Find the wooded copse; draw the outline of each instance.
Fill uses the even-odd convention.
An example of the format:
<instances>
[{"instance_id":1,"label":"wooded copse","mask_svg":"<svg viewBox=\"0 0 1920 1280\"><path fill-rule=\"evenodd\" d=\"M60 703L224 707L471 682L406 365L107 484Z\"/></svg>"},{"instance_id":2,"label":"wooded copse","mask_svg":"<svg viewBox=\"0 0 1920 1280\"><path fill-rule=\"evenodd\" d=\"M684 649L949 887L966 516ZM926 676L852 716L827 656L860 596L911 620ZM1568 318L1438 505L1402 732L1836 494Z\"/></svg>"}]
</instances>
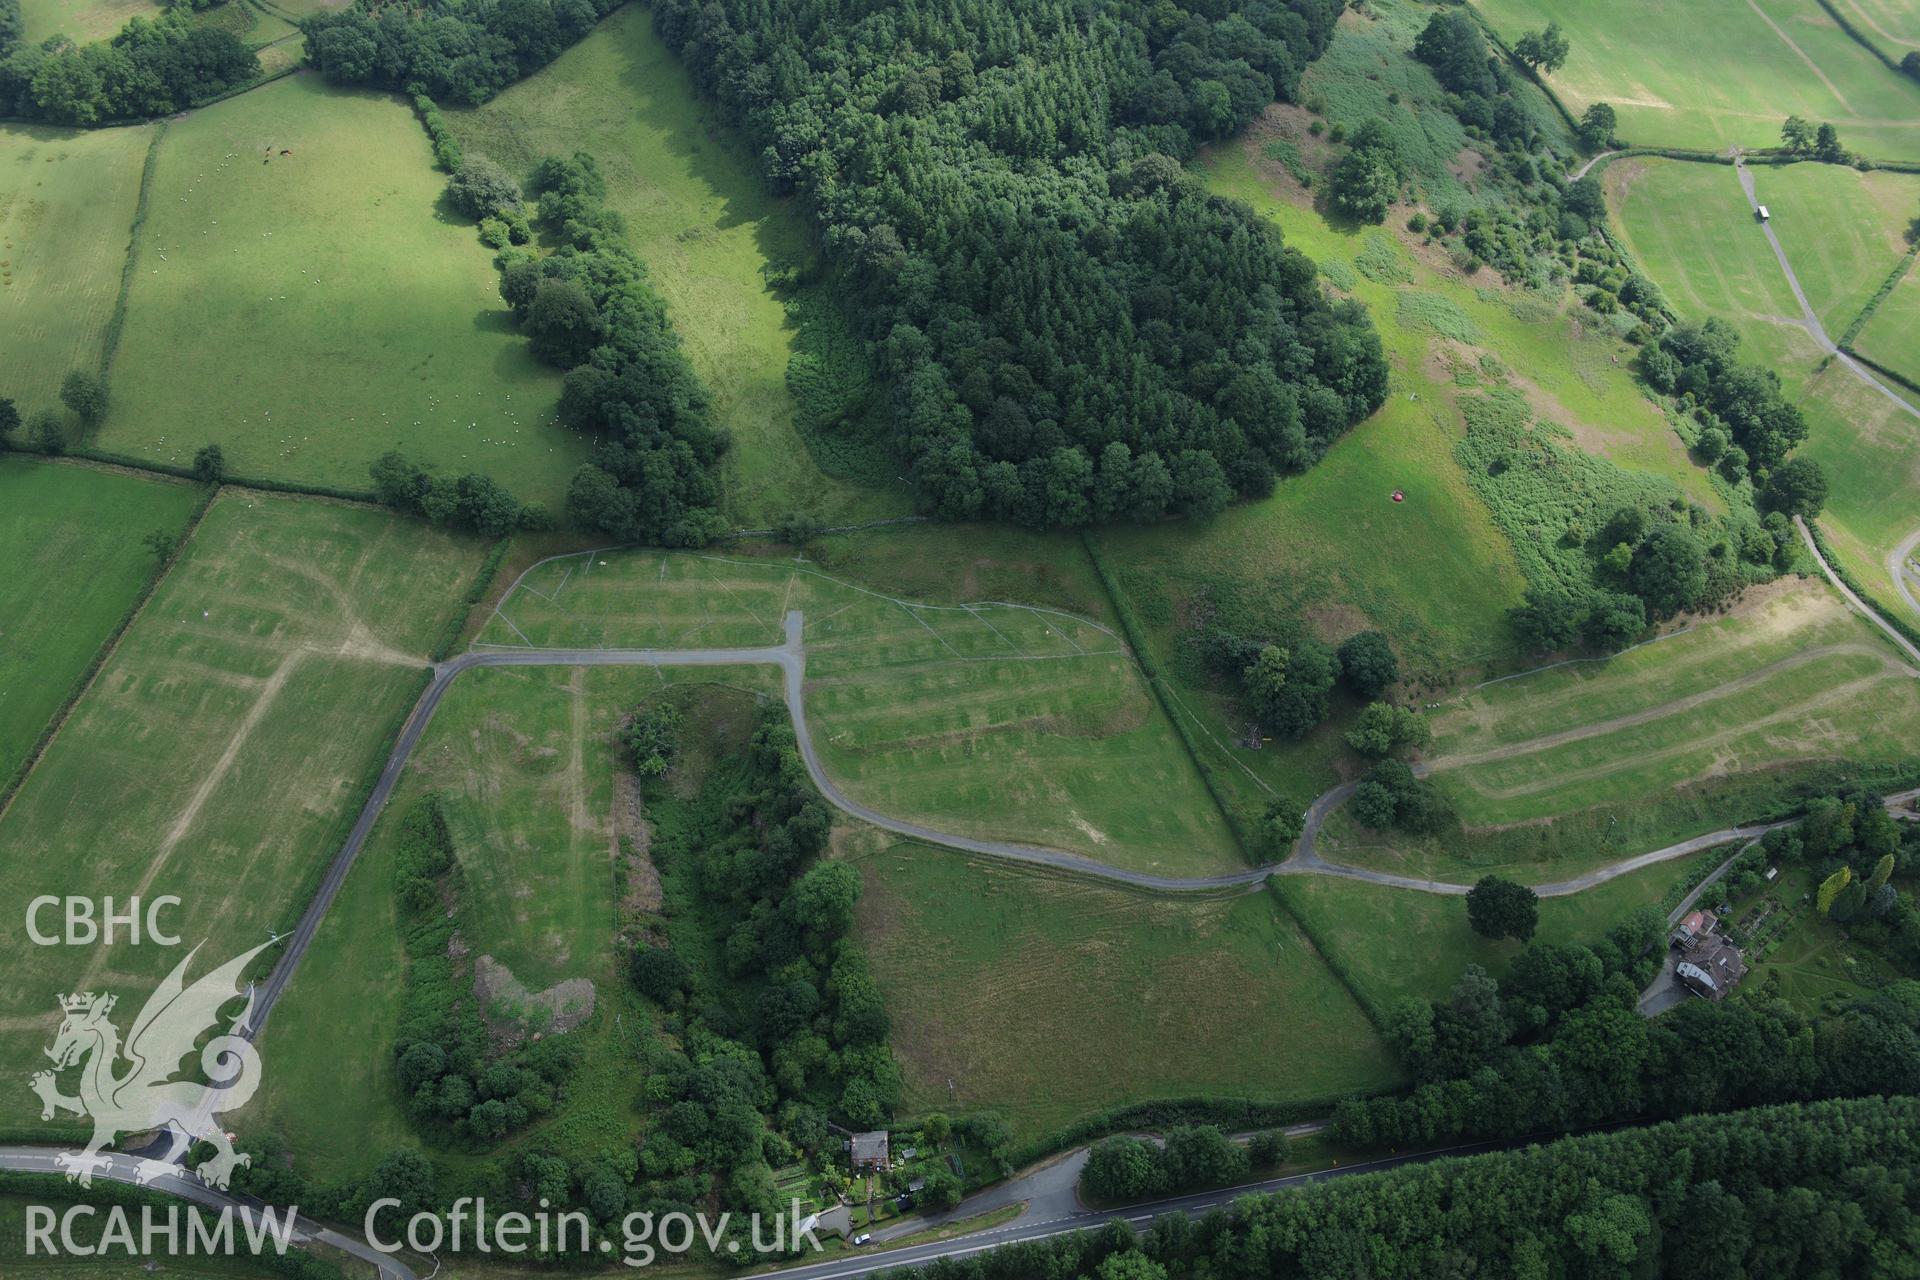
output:
<instances>
[{"instance_id":1,"label":"wooded copse","mask_svg":"<svg viewBox=\"0 0 1920 1280\"><path fill-rule=\"evenodd\" d=\"M113 38L80 45L62 37L30 45L25 42L19 0L0 0L0 114L60 124L88 126L124 119L149 118L189 107L260 74L258 57L231 31L194 22L190 6L168 7L155 18L135 17Z\"/></svg>"}]
</instances>

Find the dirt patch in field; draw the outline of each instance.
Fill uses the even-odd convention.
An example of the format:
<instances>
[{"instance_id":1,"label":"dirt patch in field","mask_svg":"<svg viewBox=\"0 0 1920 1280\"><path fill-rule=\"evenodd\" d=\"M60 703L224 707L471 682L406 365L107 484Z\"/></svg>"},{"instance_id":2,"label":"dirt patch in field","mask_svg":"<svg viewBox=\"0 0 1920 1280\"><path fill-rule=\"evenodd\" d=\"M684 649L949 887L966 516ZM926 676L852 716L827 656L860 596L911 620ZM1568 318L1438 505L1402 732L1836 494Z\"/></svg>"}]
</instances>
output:
<instances>
[{"instance_id":1,"label":"dirt patch in field","mask_svg":"<svg viewBox=\"0 0 1920 1280\"><path fill-rule=\"evenodd\" d=\"M1486 157L1479 151L1471 147L1463 147L1447 165L1448 171L1471 189L1475 188L1478 180L1487 167Z\"/></svg>"},{"instance_id":2,"label":"dirt patch in field","mask_svg":"<svg viewBox=\"0 0 1920 1280\"><path fill-rule=\"evenodd\" d=\"M1654 413L1650 408L1646 416L1650 419L1644 431L1632 428L1617 429L1589 422L1574 414L1553 394L1514 370L1505 371L1504 381L1523 394L1537 418L1565 429L1584 452L1608 458L1640 441L1645 434L1658 433L1669 452L1681 461L1685 462L1685 446L1665 423L1652 421Z\"/></svg>"},{"instance_id":3,"label":"dirt patch in field","mask_svg":"<svg viewBox=\"0 0 1920 1280\"><path fill-rule=\"evenodd\" d=\"M509 1050L530 1038L564 1034L582 1025L593 1014L596 994L593 982L585 978L567 979L535 994L529 991L508 968L489 955L481 955L474 964L473 990L495 1051Z\"/></svg>"},{"instance_id":4,"label":"dirt patch in field","mask_svg":"<svg viewBox=\"0 0 1920 1280\"><path fill-rule=\"evenodd\" d=\"M1359 632L1369 629L1373 625L1371 619L1360 609L1344 603L1330 602L1310 606L1303 613L1304 620L1315 637L1329 644L1336 644Z\"/></svg>"}]
</instances>

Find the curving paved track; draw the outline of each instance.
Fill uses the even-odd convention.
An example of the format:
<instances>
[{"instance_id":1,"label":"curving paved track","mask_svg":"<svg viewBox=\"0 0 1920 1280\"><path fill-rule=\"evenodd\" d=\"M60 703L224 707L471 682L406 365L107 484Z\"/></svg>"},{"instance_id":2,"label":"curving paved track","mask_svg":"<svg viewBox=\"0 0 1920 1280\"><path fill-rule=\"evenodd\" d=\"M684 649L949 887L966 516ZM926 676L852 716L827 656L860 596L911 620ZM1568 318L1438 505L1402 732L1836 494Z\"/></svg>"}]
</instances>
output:
<instances>
[{"instance_id":1,"label":"curving paved track","mask_svg":"<svg viewBox=\"0 0 1920 1280\"><path fill-rule=\"evenodd\" d=\"M1317 851L1317 837L1325 821L1353 792L1358 783L1342 783L1316 798L1306 815L1302 836L1286 861L1213 876L1171 877L1111 866L1075 853L1028 844L962 836L884 814L846 795L826 773L809 729L804 696L805 656L802 613L790 610L785 619L785 644L769 647L658 650L636 649L514 649L471 651L434 667L432 680L411 713L364 807L259 994L246 1034L256 1037L290 982L447 689L460 674L475 667L627 665L684 666L776 665L782 670L784 702L793 721L797 746L811 779L827 801L844 812L894 834L959 850L1163 892L1251 890L1273 875L1332 875L1390 887L1461 896L1472 886L1353 867L1327 861ZM1631 857L1567 880L1535 886L1541 896L1565 896L1654 864L1763 833L1768 827L1734 826ZM1920 652L1881 621L1881 625L1919 663ZM1835 585L1862 611L1880 621L1834 578Z\"/></svg>"},{"instance_id":2,"label":"curving paved track","mask_svg":"<svg viewBox=\"0 0 1920 1280\"><path fill-rule=\"evenodd\" d=\"M216 1211L229 1209L244 1222L253 1222L256 1211L269 1207L252 1198L217 1191L178 1167L122 1153L102 1152L106 1167L95 1170L93 1176L103 1180L163 1192ZM417 1280L416 1273L400 1260L377 1251L356 1235L337 1231L302 1217L296 1217L289 1238L293 1245L317 1243L345 1253L376 1268L383 1280ZM57 1176L66 1172L57 1162L64 1150L31 1146L0 1146L0 1170ZM244 1227L237 1221L234 1233L244 1238Z\"/></svg>"},{"instance_id":3,"label":"curving paved track","mask_svg":"<svg viewBox=\"0 0 1920 1280\"><path fill-rule=\"evenodd\" d=\"M1916 663L1920 665L1920 649L1864 601L1841 580L1822 554L1803 518L1796 514L1794 521L1808 550L1830 583L1854 609L1883 632L1900 650ZM1920 534L1917 534L1901 547L1902 553L1920 543Z\"/></svg>"},{"instance_id":4,"label":"curving paved track","mask_svg":"<svg viewBox=\"0 0 1920 1280\"><path fill-rule=\"evenodd\" d=\"M1914 559L1916 550L1920 550L1920 531L1916 531L1905 539L1887 558L1886 568L1903 600L1916 614L1920 614L1920 598L1916 598L1910 581L1916 576L1907 568L1909 561Z\"/></svg>"}]
</instances>

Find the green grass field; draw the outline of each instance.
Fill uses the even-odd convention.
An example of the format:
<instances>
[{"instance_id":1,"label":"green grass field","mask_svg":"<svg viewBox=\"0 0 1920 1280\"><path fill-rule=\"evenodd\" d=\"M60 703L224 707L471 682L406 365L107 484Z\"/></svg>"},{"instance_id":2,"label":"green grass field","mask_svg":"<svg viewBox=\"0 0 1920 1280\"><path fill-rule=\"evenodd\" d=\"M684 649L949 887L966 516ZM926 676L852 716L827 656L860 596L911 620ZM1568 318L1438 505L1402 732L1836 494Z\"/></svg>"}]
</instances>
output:
<instances>
[{"instance_id":1,"label":"green grass field","mask_svg":"<svg viewBox=\"0 0 1920 1280\"><path fill-rule=\"evenodd\" d=\"M1002 1110L1022 1137L1030 1137L1111 1105L1203 1093L1278 1101L1391 1084L1397 1072L1365 1016L1277 902L1264 892L1210 899L1139 896L1107 885L1055 878L904 843L864 857L857 932L888 1000L894 1051L908 1071L908 1112Z\"/></svg>"},{"instance_id":2,"label":"green grass field","mask_svg":"<svg viewBox=\"0 0 1920 1280\"><path fill-rule=\"evenodd\" d=\"M1809 437L1801 451L1824 467L1832 489L1822 521L1841 561L1885 609L1900 607L1884 561L1917 525L1911 496L1920 482L1920 433L1912 416L1839 365L1826 365L1818 346L1800 325L1779 320L1800 315L1788 283L1746 204L1731 167L1637 157L1609 165L1605 179L1612 216L1632 256L1659 285L1684 319L1721 316L1741 333L1743 358L1778 372L1809 420ZM1860 309L1845 300L1878 287L1896 260L1900 193L1911 199L1916 179L1903 175L1860 175L1825 165L1754 168L1758 197L1801 200L1806 213L1776 215L1776 229L1816 307L1829 297L1822 323L1837 337ZM1861 337L1897 333L1896 346L1906 347L1897 319L1908 302L1890 299ZM1821 246L1822 238L1855 248L1842 257ZM1850 207L1842 197L1850 190L1860 198Z\"/></svg>"},{"instance_id":3,"label":"green grass field","mask_svg":"<svg viewBox=\"0 0 1920 1280\"><path fill-rule=\"evenodd\" d=\"M1778 810L1811 789L1920 775L1920 684L1885 639L1820 582L1790 579L1750 594L1733 613L1606 660L1561 666L1467 691L1433 714L1432 779L1455 805L1464 827L1433 838L1370 830L1342 810L1321 831L1319 853L1337 863L1464 883L1490 873L1543 884Z\"/></svg>"},{"instance_id":4,"label":"green grass field","mask_svg":"<svg viewBox=\"0 0 1920 1280\"><path fill-rule=\"evenodd\" d=\"M1693 631L1595 663L1567 666L1473 690L1434 716L1433 777L1470 826L1531 822L1591 806L1630 806L1684 783L1836 760L1867 764L1920 762L1920 682L1884 638L1822 583L1792 580L1752 594L1732 615L1698 624Z\"/></svg>"},{"instance_id":5,"label":"green grass field","mask_svg":"<svg viewBox=\"0 0 1920 1280\"><path fill-rule=\"evenodd\" d=\"M0 351L0 396L15 399L23 416L39 408L57 408L60 380L72 369L98 370L104 329L114 309L152 126L77 132L17 123L0 123Z\"/></svg>"},{"instance_id":6,"label":"green grass field","mask_svg":"<svg viewBox=\"0 0 1920 1280\"><path fill-rule=\"evenodd\" d=\"M1575 444L1627 468L1671 480L1695 500L1716 509L1722 504L1664 419L1636 388L1624 367L1632 351L1585 310L1499 287L1489 274L1464 280L1431 251L1412 249L1387 230L1353 232L1335 228L1308 206L1308 194L1264 155L1258 130L1250 140L1212 149L1201 168L1214 191L1245 201L1280 225L1289 242L1329 268L1374 315L1394 372L1390 400L1305 475L1284 479L1272 499L1236 506L1209 525L1103 530L1098 538L1141 619L1219 779L1237 789L1242 807L1255 811L1267 794L1250 776L1302 803L1331 783L1337 732L1252 753L1226 744L1246 728L1182 658L1179 632L1206 609L1231 604L1304 620L1322 638L1334 641L1372 625L1388 632L1415 682L1443 684L1510 649L1503 611L1520 598L1522 581L1514 553L1453 457L1463 427L1455 398L1471 389L1505 385L1523 392L1536 413L1571 433ZM1352 267L1357 258L1383 255L1391 264L1378 281ZM1462 322L1451 337L1436 333L1428 318L1437 307Z\"/></svg>"},{"instance_id":7,"label":"green grass field","mask_svg":"<svg viewBox=\"0 0 1920 1280\"><path fill-rule=\"evenodd\" d=\"M1503 974L1522 945L1512 940L1489 941L1471 930L1462 897L1398 889L1329 876L1288 876L1274 886L1314 928L1356 987L1381 1009L1404 997L1443 998L1468 964L1478 964L1497 977ZM1724 850L1646 868L1575 895L1541 900L1536 941L1566 944L1592 942L1640 906L1661 906L1667 894L1728 856Z\"/></svg>"},{"instance_id":8,"label":"green grass field","mask_svg":"<svg viewBox=\"0 0 1920 1280\"><path fill-rule=\"evenodd\" d=\"M1232 869L1244 862L1193 766L1111 623L1055 610L1032 598L1048 579L1029 579L1024 599L1011 603L938 604L892 596L793 561L791 551L769 550L765 559L651 552L587 553L539 565L508 595L478 637L480 645L693 648L778 645L785 612L800 609L806 620L808 718L829 775L852 796L892 816L917 819L957 833L1047 844L1123 866L1180 875ZM833 541L828 554L896 580L911 563L914 583L937 600L967 600L969 587L1009 585L1018 565L1050 564L1073 602L1089 600L1096 585L1077 541L950 529L907 533L902 547L888 547L893 531ZM945 555L916 555L914 549L945 541Z\"/></svg>"},{"instance_id":9,"label":"green grass field","mask_svg":"<svg viewBox=\"0 0 1920 1280\"><path fill-rule=\"evenodd\" d=\"M1789 286L1745 198L1735 169L1729 165L1684 162L1656 157L1635 157L1612 162L1603 172L1612 217L1637 265L1654 279L1683 318L1698 320L1714 315L1735 325L1746 338L1761 326L1797 322L1801 314ZM1757 192L1766 200L1777 177L1817 166L1799 165L1781 169L1753 166ZM1835 169L1831 178L1815 177L1812 183L1837 189L1845 174ZM1780 232L1791 217L1782 213Z\"/></svg>"},{"instance_id":10,"label":"green grass field","mask_svg":"<svg viewBox=\"0 0 1920 1280\"><path fill-rule=\"evenodd\" d=\"M140 541L154 529L176 534L184 526L199 496L194 487L125 472L39 463L16 457L0 457L0 544L8 547L7 605L0 613L0 780L11 776L157 567L157 559Z\"/></svg>"},{"instance_id":11,"label":"green grass field","mask_svg":"<svg viewBox=\"0 0 1920 1280\"><path fill-rule=\"evenodd\" d=\"M1567 63L1549 82L1576 115L1595 100L1611 103L1619 117L1618 136L1634 145L1724 150L1731 145L1753 148L1778 145L1780 123L1790 114L1836 124L1845 145L1877 159L1920 159L1920 84L1889 69L1853 40L1812 0L1692 0L1683 6L1643 0L1596 4L1575 0L1483 0L1479 8L1507 40L1554 20L1566 33L1572 46Z\"/></svg>"},{"instance_id":12,"label":"green grass field","mask_svg":"<svg viewBox=\"0 0 1920 1280\"><path fill-rule=\"evenodd\" d=\"M1871 299L1908 249L1902 233L1920 210L1920 175L1878 171L1864 173L1839 166L1802 163L1788 166L1754 166L1757 198L1769 206L1771 225L1824 327L1836 340Z\"/></svg>"},{"instance_id":13,"label":"green grass field","mask_svg":"<svg viewBox=\"0 0 1920 1280\"><path fill-rule=\"evenodd\" d=\"M560 509L569 474L587 456L589 441L551 421L559 376L534 360L497 293L497 274L472 229L442 215L437 204L445 178L433 171L426 137L399 98L327 88L317 76L303 73L173 121L161 150L135 270L124 335L112 375L114 403L97 436L101 448L182 464L209 440L223 445L231 472L365 490L369 462L393 448L449 473L484 470L523 498Z\"/></svg>"},{"instance_id":14,"label":"green grass field","mask_svg":"<svg viewBox=\"0 0 1920 1280\"><path fill-rule=\"evenodd\" d=\"M398 819L418 797L432 790L443 796L464 879L461 938L473 956L493 956L533 992L571 978L588 978L596 987L596 1012L572 1034L587 1038L590 1050L564 1105L551 1120L512 1138L587 1155L607 1135L626 1143L640 1124L624 1037L637 1030L614 1016L626 999L625 979L615 964L616 859L622 834L645 843L626 792L615 790L621 763L612 732L640 701L680 674L640 668L529 668L468 671L448 692L268 1033L262 1055L276 1065L252 1110L239 1115L287 1141L307 1171L324 1178L365 1172L389 1148L414 1142L391 1067L393 1035L401 1014L404 962L393 903L393 858ZM778 689L770 671L713 669L690 677L774 695ZM453 1158L461 1169L476 1169L493 1157Z\"/></svg>"},{"instance_id":15,"label":"green grass field","mask_svg":"<svg viewBox=\"0 0 1920 1280\"><path fill-rule=\"evenodd\" d=\"M733 447L724 464L727 513L738 525L762 527L788 511L806 511L834 524L904 513L905 493L873 491L827 477L808 461L784 378L794 339L785 308L765 278L769 268L802 263L811 256L802 212L790 202L768 197L754 158L744 153L701 101L686 72L653 34L647 10L632 5L610 16L594 33L539 73L473 112L448 112L448 121L467 152L487 154L523 174L544 154L587 150L596 156L610 184L610 204L626 217L632 246L647 264L695 368L713 394L717 422L732 432Z\"/></svg>"},{"instance_id":16,"label":"green grass field","mask_svg":"<svg viewBox=\"0 0 1920 1280\"><path fill-rule=\"evenodd\" d=\"M0 820L0 911L22 921L27 901L39 895L178 896L183 902L170 921L188 945L207 941L209 960L253 946L271 928L290 929L349 825L393 734L422 685L424 658L481 558L482 547L370 509L228 489L221 496ZM154 981L180 958L165 947L114 947L14 947L7 952L0 1021L9 1031L0 1061L23 1075L58 1022L55 992L113 990L130 1019ZM27 1122L39 1114L31 1095L19 1089L0 1106L5 1123Z\"/></svg>"},{"instance_id":17,"label":"green grass field","mask_svg":"<svg viewBox=\"0 0 1920 1280\"><path fill-rule=\"evenodd\" d=\"M37 45L56 34L66 36L78 43L107 39L118 33L132 17L155 18L162 10L154 0L20 0L24 24L24 44Z\"/></svg>"}]
</instances>

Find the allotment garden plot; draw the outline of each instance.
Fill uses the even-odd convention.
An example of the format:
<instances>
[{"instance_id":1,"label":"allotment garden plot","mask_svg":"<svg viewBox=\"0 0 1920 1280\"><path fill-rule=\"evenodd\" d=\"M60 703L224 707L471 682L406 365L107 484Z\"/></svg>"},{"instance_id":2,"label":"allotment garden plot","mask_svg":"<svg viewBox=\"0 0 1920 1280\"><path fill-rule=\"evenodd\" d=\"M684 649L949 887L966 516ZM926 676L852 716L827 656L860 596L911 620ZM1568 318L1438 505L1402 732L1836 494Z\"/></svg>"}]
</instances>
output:
<instances>
[{"instance_id":1,"label":"allotment garden plot","mask_svg":"<svg viewBox=\"0 0 1920 1280\"><path fill-rule=\"evenodd\" d=\"M553 421L559 375L535 362L497 291L497 272L471 228L439 212L444 175L434 172L426 138L401 99L329 88L304 72L171 122L157 162L147 221L138 240L125 331L112 373L114 402L97 438L103 448L181 465L208 441L221 443L231 472L365 491L368 464L391 448L448 473L483 470L523 499L561 508L568 476L587 454L589 441Z\"/></svg>"},{"instance_id":2,"label":"allotment garden plot","mask_svg":"<svg viewBox=\"0 0 1920 1280\"><path fill-rule=\"evenodd\" d=\"M791 560L744 560L697 553L585 553L537 565L511 592L478 637L483 646L701 648L778 645L786 611L803 611L807 654L806 707L812 734L828 774L854 798L887 814L964 835L1001 838L1065 849L1112 864L1167 874L1217 873L1245 865L1199 776L1114 628L1076 615L1022 604L931 605L875 592Z\"/></svg>"},{"instance_id":3,"label":"allotment garden plot","mask_svg":"<svg viewBox=\"0 0 1920 1280\"><path fill-rule=\"evenodd\" d=\"M179 896L176 932L223 958L292 927L349 826L396 727L423 684L425 660L483 549L375 510L227 489L206 514L182 555L121 642L0 821L0 910L18 924L36 895ZM0 1065L24 1079L59 1020L54 992L112 990L130 1016L179 953L156 947L21 947L7 949L0 1019L7 1029ZM7 1123L27 1122L39 1108L24 1088L0 1104Z\"/></svg>"}]
</instances>

